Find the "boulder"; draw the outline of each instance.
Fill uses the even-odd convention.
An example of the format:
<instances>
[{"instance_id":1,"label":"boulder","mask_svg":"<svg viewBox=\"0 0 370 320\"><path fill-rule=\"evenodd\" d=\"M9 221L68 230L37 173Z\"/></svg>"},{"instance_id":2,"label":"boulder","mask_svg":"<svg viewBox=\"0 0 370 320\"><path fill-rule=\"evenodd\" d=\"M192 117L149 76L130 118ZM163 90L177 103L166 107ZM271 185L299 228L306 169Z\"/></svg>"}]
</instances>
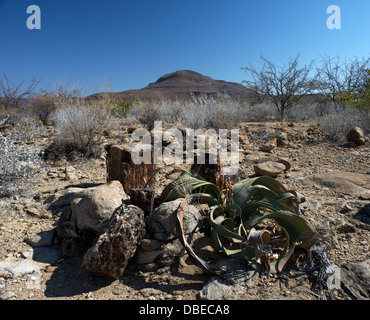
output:
<instances>
[{"instance_id":1,"label":"boulder","mask_svg":"<svg viewBox=\"0 0 370 320\"><path fill-rule=\"evenodd\" d=\"M60 207L69 206L72 199L80 192L86 190L85 188L73 187L71 187L57 192L48 197L45 201L44 204L50 204L51 208L56 208Z\"/></svg>"},{"instance_id":2,"label":"boulder","mask_svg":"<svg viewBox=\"0 0 370 320\"><path fill-rule=\"evenodd\" d=\"M370 300L370 259L366 259L368 260L358 262L356 261L350 262L346 262L341 265L341 282L342 288L352 299L359 300Z\"/></svg>"},{"instance_id":3,"label":"boulder","mask_svg":"<svg viewBox=\"0 0 370 320\"><path fill-rule=\"evenodd\" d=\"M123 274L128 263L135 253L138 244L145 234L145 229L144 214L142 210L136 206L121 204L113 213L104 232L98 238L88 250L84 256L81 267L85 270L93 273L97 275L102 275L117 278Z\"/></svg>"},{"instance_id":4,"label":"boulder","mask_svg":"<svg viewBox=\"0 0 370 320\"><path fill-rule=\"evenodd\" d=\"M359 127L352 127L348 132L346 136L348 142L353 142L357 145L364 145L366 141L364 135L363 130Z\"/></svg>"},{"instance_id":5,"label":"boulder","mask_svg":"<svg viewBox=\"0 0 370 320\"><path fill-rule=\"evenodd\" d=\"M270 161L266 161L268 162L265 162L254 165L254 170L256 175L262 176L265 175L273 177L276 177L284 171L286 170L286 165L282 163L278 162Z\"/></svg>"},{"instance_id":6,"label":"boulder","mask_svg":"<svg viewBox=\"0 0 370 320\"><path fill-rule=\"evenodd\" d=\"M70 188L59 192L51 197L51 206L58 209L61 213L57 225L57 236L62 239L62 250L63 256L69 257L70 256L78 255L84 250L86 245L90 245L104 230L108 223L109 219L117 207L119 207L123 201L127 200L128 196L124 193L122 185L117 180L94 187L86 188Z\"/></svg>"},{"instance_id":7,"label":"boulder","mask_svg":"<svg viewBox=\"0 0 370 320\"><path fill-rule=\"evenodd\" d=\"M81 231L92 233L92 236L100 235L104 230L107 225L108 221L115 209L119 207L123 201L128 198L124 191L120 181L112 181L96 187L88 188L78 193L71 201L71 208L72 214L71 219L75 219L77 228Z\"/></svg>"},{"instance_id":8,"label":"boulder","mask_svg":"<svg viewBox=\"0 0 370 320\"><path fill-rule=\"evenodd\" d=\"M147 223L147 227L148 231L154 238L154 239L167 241L175 239L178 235L177 230L177 210L180 205L185 199L182 198L171 201L162 203L160 206L153 210L153 212L148 216ZM183 226L185 235L187 235L197 231L201 225L203 217L200 212L196 207L192 205L188 205L188 209L184 215Z\"/></svg>"},{"instance_id":9,"label":"boulder","mask_svg":"<svg viewBox=\"0 0 370 320\"><path fill-rule=\"evenodd\" d=\"M320 188L328 188L336 192L344 194L356 196L366 200L366 199L370 199L370 175L350 172L338 171L333 171L325 173L314 174L305 178L300 180L303 185L310 186L316 186Z\"/></svg>"}]
</instances>

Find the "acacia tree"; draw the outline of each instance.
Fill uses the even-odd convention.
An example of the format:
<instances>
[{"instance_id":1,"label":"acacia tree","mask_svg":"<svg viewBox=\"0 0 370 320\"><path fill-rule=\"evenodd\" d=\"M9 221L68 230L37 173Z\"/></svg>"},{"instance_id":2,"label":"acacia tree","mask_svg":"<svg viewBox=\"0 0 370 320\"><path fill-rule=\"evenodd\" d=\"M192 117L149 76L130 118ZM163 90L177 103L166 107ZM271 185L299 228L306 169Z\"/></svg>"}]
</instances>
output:
<instances>
[{"instance_id":1,"label":"acacia tree","mask_svg":"<svg viewBox=\"0 0 370 320\"><path fill-rule=\"evenodd\" d=\"M360 59L356 57L349 61L341 61L340 57L321 56L321 61L320 65L316 67L317 73L317 83L318 101L322 104L331 103L334 107L337 113L346 105L342 96L349 92L357 92L359 88L363 87L366 82L366 74L363 70L369 69L370 62L370 58L362 58Z\"/></svg>"},{"instance_id":2,"label":"acacia tree","mask_svg":"<svg viewBox=\"0 0 370 320\"><path fill-rule=\"evenodd\" d=\"M4 71L3 74L3 79L0 79L0 96L2 96L2 104L8 108L12 108L19 107L23 99L28 97L32 95L37 87L41 80L32 79L28 87L24 87L24 80L19 83L15 83L7 77Z\"/></svg>"},{"instance_id":3,"label":"acacia tree","mask_svg":"<svg viewBox=\"0 0 370 320\"><path fill-rule=\"evenodd\" d=\"M357 83L355 88L353 90L344 92L339 95L339 98L344 105L354 108L360 111L362 115L368 126L370 126L370 69L366 69L364 70L360 70L360 76L361 80Z\"/></svg>"},{"instance_id":4,"label":"acacia tree","mask_svg":"<svg viewBox=\"0 0 370 320\"><path fill-rule=\"evenodd\" d=\"M263 63L261 70L257 71L250 62L248 67L240 68L244 71L250 74L253 80L247 81L243 81L247 88L253 90L259 95L266 97L273 102L280 114L280 120L284 120L284 114L287 109L291 108L294 103L299 101L305 96L313 92L316 86L316 75L312 78L310 74L313 62L300 68L298 62L300 54L298 54L294 59L290 59L287 65L279 66L272 62L266 59L261 55L261 59Z\"/></svg>"}]
</instances>

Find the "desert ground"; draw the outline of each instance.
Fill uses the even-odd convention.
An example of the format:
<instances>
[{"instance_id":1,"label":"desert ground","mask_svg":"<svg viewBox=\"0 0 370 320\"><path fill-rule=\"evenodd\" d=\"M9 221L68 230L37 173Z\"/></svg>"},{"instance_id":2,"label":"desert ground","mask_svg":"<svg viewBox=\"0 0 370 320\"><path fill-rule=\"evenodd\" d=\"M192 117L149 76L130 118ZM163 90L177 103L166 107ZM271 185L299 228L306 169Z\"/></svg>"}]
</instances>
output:
<instances>
[{"instance_id":1,"label":"desert ground","mask_svg":"<svg viewBox=\"0 0 370 320\"><path fill-rule=\"evenodd\" d=\"M7 300L169 300L220 299L257 300L321 300L325 291L313 290L316 275L300 271L295 263L297 256L293 256L281 274L268 276L256 274L237 261L238 269L245 267L243 276L230 281L208 273L198 267L183 253L172 264L163 266L154 270L138 268L134 259L128 264L123 275L117 279L95 275L80 268L83 254L70 257L62 256L61 243L56 231L61 212L50 206L59 192L72 187L85 188L107 183L106 155L103 151L99 158L83 159L58 159L50 155L44 160L41 170L25 180L13 181L14 189L1 194L0 203L0 299ZM328 254L330 261L340 273L340 287L336 290L334 300L369 300L370 268L369 239L370 225L370 143L367 137L365 145L351 147L346 140L332 141L326 139L320 126L313 122L275 122L244 122L239 124L240 134L245 138L240 140L240 168L248 177L255 174L254 165L268 161L288 160L292 166L289 170L280 174L277 178L288 190L292 189L304 195L307 201L301 205L305 208L303 215L312 225L326 234L332 242L332 248ZM224 255L214 249L211 240L201 231L195 246L201 256L225 263L231 263ZM29 141L27 146L44 149L53 142L57 134L55 126L43 126L43 132ZM130 142L129 124L123 124L120 128L105 135L102 145ZM157 175L153 186L157 195L170 180L163 174ZM273 146L270 150L260 148L268 141L283 134L286 140L284 145Z\"/></svg>"}]
</instances>

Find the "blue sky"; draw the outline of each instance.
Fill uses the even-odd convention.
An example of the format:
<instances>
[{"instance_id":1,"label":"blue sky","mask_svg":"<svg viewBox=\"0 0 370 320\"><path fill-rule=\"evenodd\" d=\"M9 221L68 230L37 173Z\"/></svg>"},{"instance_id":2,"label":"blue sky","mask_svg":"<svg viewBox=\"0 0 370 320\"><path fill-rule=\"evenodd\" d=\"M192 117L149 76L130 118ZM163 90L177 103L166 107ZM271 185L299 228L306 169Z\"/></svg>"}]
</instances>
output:
<instances>
[{"instance_id":1,"label":"blue sky","mask_svg":"<svg viewBox=\"0 0 370 320\"><path fill-rule=\"evenodd\" d=\"M241 69L250 62L256 66L260 65L259 55L263 54L266 58L281 64L300 53L302 64L320 58L317 53L345 58L368 56L370 52L370 0L313 0L309 1L287 0L142 0L122 1L20 0L0 0L0 72L6 72L9 78L29 81L35 77L42 80L40 87L50 90L57 81L79 81L87 86L89 94L98 91L105 80L109 80L112 92L142 88L167 73L182 69L189 69L217 79L238 82L249 78ZM325 12L329 5L338 5L341 10L341 30L329 30L325 24L330 15ZM41 8L41 30L28 30L26 20L30 15L26 13L27 7L33 4Z\"/></svg>"}]
</instances>

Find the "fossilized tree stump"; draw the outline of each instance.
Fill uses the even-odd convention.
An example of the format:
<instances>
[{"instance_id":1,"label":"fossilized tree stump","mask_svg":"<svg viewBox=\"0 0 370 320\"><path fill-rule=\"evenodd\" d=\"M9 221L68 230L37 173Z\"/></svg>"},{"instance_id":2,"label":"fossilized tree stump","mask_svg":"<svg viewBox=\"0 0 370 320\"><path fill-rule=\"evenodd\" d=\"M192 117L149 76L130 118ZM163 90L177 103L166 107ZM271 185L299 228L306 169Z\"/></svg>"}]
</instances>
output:
<instances>
[{"instance_id":1,"label":"fossilized tree stump","mask_svg":"<svg viewBox=\"0 0 370 320\"><path fill-rule=\"evenodd\" d=\"M139 242L144 236L146 231L143 212L139 207L132 205L127 205L123 204L115 210L110 219L105 232L100 235L86 253L83 260L82 267L86 271L91 272L97 275L102 275L117 278L123 274L128 263L135 253Z\"/></svg>"},{"instance_id":2,"label":"fossilized tree stump","mask_svg":"<svg viewBox=\"0 0 370 320\"><path fill-rule=\"evenodd\" d=\"M154 151L150 148L151 159L151 163L147 164L143 163L139 164L135 164L131 156L132 150L134 146L124 145L107 145L105 148L107 152L106 162L107 172L108 173L107 182L114 180L118 180L122 183L125 193L131 196L131 189L144 188L147 182L150 178L154 169Z\"/></svg>"}]
</instances>

